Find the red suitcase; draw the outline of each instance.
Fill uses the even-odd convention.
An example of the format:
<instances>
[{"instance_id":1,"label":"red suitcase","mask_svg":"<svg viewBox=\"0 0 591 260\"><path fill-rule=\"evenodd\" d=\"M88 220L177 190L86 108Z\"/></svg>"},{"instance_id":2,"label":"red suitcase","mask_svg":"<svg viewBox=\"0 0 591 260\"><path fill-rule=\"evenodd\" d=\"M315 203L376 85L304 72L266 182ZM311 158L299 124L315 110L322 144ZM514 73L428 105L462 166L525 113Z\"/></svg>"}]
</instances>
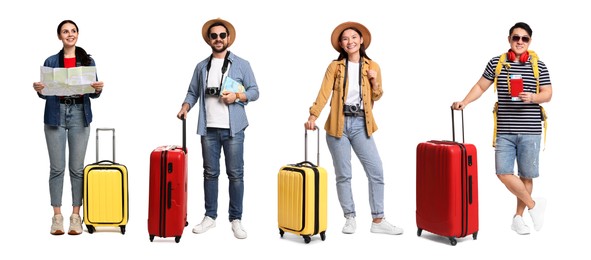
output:
<instances>
[{"instance_id":1,"label":"red suitcase","mask_svg":"<svg viewBox=\"0 0 591 260\"><path fill-rule=\"evenodd\" d=\"M458 244L456 239L472 234L474 241L477 237L479 224L478 209L477 151L475 145L455 141L454 114L452 109L452 129L453 141L430 141L419 143L417 147L416 162L416 219L418 230L416 235L420 236L423 230L442 236L448 237L452 246ZM463 131L463 110L462 112L462 135Z\"/></svg>"},{"instance_id":2,"label":"red suitcase","mask_svg":"<svg viewBox=\"0 0 591 260\"><path fill-rule=\"evenodd\" d=\"M188 224L187 219L187 160L186 137L186 122L183 118L183 146L179 147L174 145L160 146L155 149L151 152L150 159L149 205L148 220L148 230L151 242L156 236L164 238L169 237L174 237L177 244L180 240L184 229Z\"/></svg>"}]
</instances>

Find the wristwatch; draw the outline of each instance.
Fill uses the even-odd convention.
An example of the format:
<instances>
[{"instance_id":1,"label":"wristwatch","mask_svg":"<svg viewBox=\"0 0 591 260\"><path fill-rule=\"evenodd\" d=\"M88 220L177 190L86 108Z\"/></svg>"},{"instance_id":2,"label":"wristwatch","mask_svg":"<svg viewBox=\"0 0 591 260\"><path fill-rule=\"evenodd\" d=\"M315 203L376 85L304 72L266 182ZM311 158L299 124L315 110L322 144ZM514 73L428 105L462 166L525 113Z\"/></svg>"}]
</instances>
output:
<instances>
[{"instance_id":1,"label":"wristwatch","mask_svg":"<svg viewBox=\"0 0 591 260\"><path fill-rule=\"evenodd\" d=\"M238 92L235 93L236 97L236 100L234 101L235 103L240 101L239 94Z\"/></svg>"}]
</instances>

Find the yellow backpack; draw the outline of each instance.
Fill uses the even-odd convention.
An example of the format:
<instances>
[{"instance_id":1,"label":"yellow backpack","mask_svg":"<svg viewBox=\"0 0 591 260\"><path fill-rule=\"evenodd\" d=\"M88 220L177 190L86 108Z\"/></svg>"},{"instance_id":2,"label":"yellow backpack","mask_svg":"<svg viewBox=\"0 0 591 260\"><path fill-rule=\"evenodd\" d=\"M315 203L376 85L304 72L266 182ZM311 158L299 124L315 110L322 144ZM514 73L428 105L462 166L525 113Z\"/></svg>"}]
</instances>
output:
<instances>
[{"instance_id":1,"label":"yellow backpack","mask_svg":"<svg viewBox=\"0 0 591 260\"><path fill-rule=\"evenodd\" d=\"M528 51L530 58L530 62L532 66L533 73L536 80L536 93L539 93L540 84L539 81L539 69L538 64L539 58L535 52L529 49ZM494 86L494 90L496 93L498 82L498 78L504 66L507 70L510 68L510 64L506 61L507 57L507 53L503 53L500 57L497 65L495 69ZM497 120L498 102L496 102L493 111L494 119L494 123L493 142L492 144L494 148L496 144ZM543 107L540 105L542 120L544 123L543 127L544 133L544 147L546 142L547 122L547 116ZM510 82L509 77L509 73L507 73L508 91L511 92Z\"/></svg>"}]
</instances>

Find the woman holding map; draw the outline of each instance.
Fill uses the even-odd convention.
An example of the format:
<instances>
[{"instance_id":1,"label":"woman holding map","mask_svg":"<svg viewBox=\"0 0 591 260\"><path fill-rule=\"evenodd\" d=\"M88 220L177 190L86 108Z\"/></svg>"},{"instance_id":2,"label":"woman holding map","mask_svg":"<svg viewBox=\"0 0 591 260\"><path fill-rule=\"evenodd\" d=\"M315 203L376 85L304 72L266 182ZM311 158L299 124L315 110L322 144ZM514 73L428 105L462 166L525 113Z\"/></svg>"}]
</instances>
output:
<instances>
[{"instance_id":1,"label":"woman holding map","mask_svg":"<svg viewBox=\"0 0 591 260\"><path fill-rule=\"evenodd\" d=\"M78 235L82 233L82 222L79 212L82 204L83 190L83 178L84 162L92 119L91 103L90 99L99 97L104 85L102 81L96 81L89 84L95 91L90 93L79 93L65 96L44 94L45 83L34 81L33 86L39 97L45 100L44 121L44 130L50 163L49 182L50 200L54 214L52 218L51 235L64 235L63 218L61 211L64 175L66 166L66 144L68 149L68 165L70 176L73 209L70 218L69 235ZM42 66L53 68L68 68L84 66L95 66L94 61L86 51L76 45L79 33L77 25L72 20L64 20L57 26L57 36L64 46L58 53L47 58Z\"/></svg>"}]
</instances>

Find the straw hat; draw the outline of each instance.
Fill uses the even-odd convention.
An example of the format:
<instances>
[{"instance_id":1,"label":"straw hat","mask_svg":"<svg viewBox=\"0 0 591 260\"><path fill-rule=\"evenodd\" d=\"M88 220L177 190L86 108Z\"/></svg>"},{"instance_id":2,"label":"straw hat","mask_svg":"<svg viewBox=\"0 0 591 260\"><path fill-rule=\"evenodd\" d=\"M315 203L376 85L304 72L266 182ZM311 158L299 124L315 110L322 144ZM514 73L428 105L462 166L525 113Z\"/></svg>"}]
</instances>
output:
<instances>
[{"instance_id":1,"label":"straw hat","mask_svg":"<svg viewBox=\"0 0 591 260\"><path fill-rule=\"evenodd\" d=\"M229 22L220 18L216 18L208 21L203 25L202 30L202 36L205 42L208 44L210 43L210 39L208 33L210 26L216 23L220 23L224 25L227 29L229 38L228 39L228 47L230 47L233 43L236 37L236 32L233 25Z\"/></svg>"},{"instance_id":2,"label":"straw hat","mask_svg":"<svg viewBox=\"0 0 591 260\"><path fill-rule=\"evenodd\" d=\"M361 37L363 37L363 43L366 49L368 48L371 42L371 34L367 28L363 25L359 23L348 21L350 22L346 22L342 23L335 28L332 33L331 37L331 41L333 48L339 52L342 50L341 46L339 45L340 41L339 37L344 30L350 28L354 28L360 32L361 32Z\"/></svg>"}]
</instances>

